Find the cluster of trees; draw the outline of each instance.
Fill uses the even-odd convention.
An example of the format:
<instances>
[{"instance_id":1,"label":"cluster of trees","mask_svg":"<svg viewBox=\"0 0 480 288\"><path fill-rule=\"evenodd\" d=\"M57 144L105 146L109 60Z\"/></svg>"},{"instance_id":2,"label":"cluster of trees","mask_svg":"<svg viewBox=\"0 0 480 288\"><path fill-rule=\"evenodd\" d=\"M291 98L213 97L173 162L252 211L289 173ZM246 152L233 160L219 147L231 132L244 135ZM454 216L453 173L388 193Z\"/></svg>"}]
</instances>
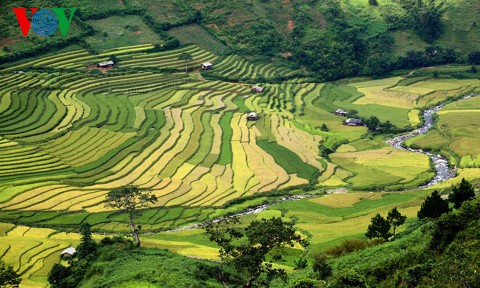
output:
<instances>
[{"instance_id":1,"label":"cluster of trees","mask_svg":"<svg viewBox=\"0 0 480 288\"><path fill-rule=\"evenodd\" d=\"M97 243L92 238L91 229L90 225L87 223L81 226L80 231L82 235L81 242L77 249L77 251L74 256L68 259L69 266L64 266L61 264L55 263L47 278L52 288L74 288L82 281L90 268L92 263L95 259L97 252Z\"/></svg>"},{"instance_id":2,"label":"cluster of trees","mask_svg":"<svg viewBox=\"0 0 480 288\"><path fill-rule=\"evenodd\" d=\"M396 228L404 224L407 217L400 213L396 207L394 207L388 213L386 218L382 217L379 213L374 216L371 220L371 224L368 226L367 231L365 235L370 239L375 238L383 239L387 242L392 236L395 237ZM389 232L393 229L393 233Z\"/></svg>"},{"instance_id":3,"label":"cluster of trees","mask_svg":"<svg viewBox=\"0 0 480 288\"><path fill-rule=\"evenodd\" d=\"M434 219L438 218L442 215L451 211L449 206L449 202L453 203L454 209L459 209L464 202L471 200L475 198L475 194L473 185L463 178L460 184L452 188L452 192L448 195L448 199L442 199L437 190L433 191L431 195L426 198L419 211L417 215L419 219L423 219L427 218Z\"/></svg>"}]
</instances>

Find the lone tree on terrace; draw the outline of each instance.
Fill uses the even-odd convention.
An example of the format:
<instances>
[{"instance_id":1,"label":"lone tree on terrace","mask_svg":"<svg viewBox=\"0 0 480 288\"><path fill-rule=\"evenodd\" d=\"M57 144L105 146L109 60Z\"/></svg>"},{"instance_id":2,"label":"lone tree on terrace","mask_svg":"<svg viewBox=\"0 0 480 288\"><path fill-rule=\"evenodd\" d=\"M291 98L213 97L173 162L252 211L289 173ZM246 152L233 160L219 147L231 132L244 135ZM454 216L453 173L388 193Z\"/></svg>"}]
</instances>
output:
<instances>
[{"instance_id":1,"label":"lone tree on terrace","mask_svg":"<svg viewBox=\"0 0 480 288\"><path fill-rule=\"evenodd\" d=\"M181 53L178 57L178 60L182 60L185 61L185 68L186 68L185 70L187 74L188 70L188 62L192 61L193 59L192 55L190 53L184 52L185 53Z\"/></svg>"},{"instance_id":2,"label":"lone tree on terrace","mask_svg":"<svg viewBox=\"0 0 480 288\"><path fill-rule=\"evenodd\" d=\"M393 237L395 237L396 228L399 226L403 225L407 217L401 214L395 206L393 209L389 211L387 216L387 220L391 225L393 229Z\"/></svg>"},{"instance_id":3,"label":"lone tree on terrace","mask_svg":"<svg viewBox=\"0 0 480 288\"><path fill-rule=\"evenodd\" d=\"M390 222L379 214L376 214L375 216L371 218L371 224L368 226L367 231L365 235L370 239L375 238L384 239L386 242L392 235L390 232L391 225Z\"/></svg>"},{"instance_id":4,"label":"lone tree on terrace","mask_svg":"<svg viewBox=\"0 0 480 288\"><path fill-rule=\"evenodd\" d=\"M106 199L106 207L118 209L122 212L127 213L129 217L129 224L132 229L132 233L136 243L137 247L140 247L140 241L138 233L140 227L134 223L134 218L142 213L137 209L146 208L151 204L155 203L157 200L156 196L150 193L150 191L142 190L135 186L129 185L120 187L108 192Z\"/></svg>"}]
</instances>

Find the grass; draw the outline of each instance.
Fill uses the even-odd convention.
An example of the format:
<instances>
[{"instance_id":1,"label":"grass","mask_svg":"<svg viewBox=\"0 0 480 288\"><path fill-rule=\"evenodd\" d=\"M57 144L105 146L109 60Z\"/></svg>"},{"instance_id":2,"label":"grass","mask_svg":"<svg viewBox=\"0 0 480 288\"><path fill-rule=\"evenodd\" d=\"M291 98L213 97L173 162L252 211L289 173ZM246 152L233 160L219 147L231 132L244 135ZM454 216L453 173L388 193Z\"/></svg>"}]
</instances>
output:
<instances>
[{"instance_id":1,"label":"grass","mask_svg":"<svg viewBox=\"0 0 480 288\"><path fill-rule=\"evenodd\" d=\"M319 171L318 169L302 161L296 154L284 147L280 145L275 142L268 142L266 139L257 141L258 146L264 150L274 158L277 164L284 168L287 173L292 174L297 173L299 177L306 179L310 181L314 181L318 175Z\"/></svg>"},{"instance_id":2,"label":"grass","mask_svg":"<svg viewBox=\"0 0 480 288\"><path fill-rule=\"evenodd\" d=\"M211 52L215 54L220 55L225 51L227 47L204 29L202 26L195 24L189 25L177 27L169 30L168 31L169 34L179 39L181 44L193 44L203 49Z\"/></svg>"},{"instance_id":3,"label":"grass","mask_svg":"<svg viewBox=\"0 0 480 288\"><path fill-rule=\"evenodd\" d=\"M232 133L232 129L230 125L233 115L233 113L229 112L228 112L220 119L220 123L219 123L222 128L222 133L221 150L218 164L221 165L231 164L232 162L232 149L231 145Z\"/></svg>"},{"instance_id":4,"label":"grass","mask_svg":"<svg viewBox=\"0 0 480 288\"><path fill-rule=\"evenodd\" d=\"M86 23L88 23L98 30L97 35L85 38L88 43L97 50L105 50L125 46L140 44L163 43L162 39L149 28L142 20L139 16L135 16L126 16L122 17L118 16L113 16L98 20L91 20Z\"/></svg>"}]
</instances>

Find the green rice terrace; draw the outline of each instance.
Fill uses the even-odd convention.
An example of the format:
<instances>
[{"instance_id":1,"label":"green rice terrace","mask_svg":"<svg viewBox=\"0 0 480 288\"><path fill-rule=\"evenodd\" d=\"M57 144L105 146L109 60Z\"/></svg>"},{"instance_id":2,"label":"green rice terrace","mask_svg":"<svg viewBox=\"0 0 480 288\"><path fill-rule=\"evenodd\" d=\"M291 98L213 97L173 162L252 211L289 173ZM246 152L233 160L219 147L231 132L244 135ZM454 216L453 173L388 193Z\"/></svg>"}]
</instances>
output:
<instances>
[{"instance_id":1,"label":"green rice terrace","mask_svg":"<svg viewBox=\"0 0 480 288\"><path fill-rule=\"evenodd\" d=\"M318 197L278 203L261 212L242 217L247 221L275 216L296 220L296 227L309 239L313 252L334 246L339 240L362 237L372 216L398 206L412 222L425 196L433 190L457 184L461 178L476 179L480 171L480 152L475 144L479 141L480 100L474 97L449 104L438 113L437 129L408 140L405 145L441 153L457 171L457 177L425 190L415 190L436 175L428 156L391 147L385 141L389 136L369 132L367 127L343 125L344 117L333 114L339 108L365 119L375 116L382 123L388 122L399 131L408 131L422 124L422 109L466 95L474 95L480 91L480 81L476 79L432 78L432 71L422 70L382 79L352 78L333 83L317 83L298 71L270 64L254 64L237 55L221 56L192 45L162 52L151 52L153 45L144 44L111 49L95 54L78 49L5 65L0 73L0 222L0 256L23 277L22 287L45 286L47 275L63 249L79 243L80 235L72 233L83 223L90 223L94 232L129 233L127 216L105 207L105 197L110 190L126 185L134 185L152 191L159 201L137 220L144 232L157 232L142 236L144 246L165 248L184 255L217 260L217 247L209 241L202 229L176 229L243 211L284 195L318 194ZM287 262L279 265L291 270L293 258L301 253L301 247L288 249ZM108 60L112 54L118 59L118 64L109 69L96 69L96 63ZM462 66L443 66L436 69L441 75L469 68ZM214 64L212 70L200 71L200 64L208 61ZM193 56L188 63L178 58L184 52ZM257 112L257 121L246 121L249 112ZM251 85L264 87L263 93L254 93ZM265 81L252 83L241 80L261 78ZM284 82L269 81L282 76Z\"/></svg>"}]
</instances>

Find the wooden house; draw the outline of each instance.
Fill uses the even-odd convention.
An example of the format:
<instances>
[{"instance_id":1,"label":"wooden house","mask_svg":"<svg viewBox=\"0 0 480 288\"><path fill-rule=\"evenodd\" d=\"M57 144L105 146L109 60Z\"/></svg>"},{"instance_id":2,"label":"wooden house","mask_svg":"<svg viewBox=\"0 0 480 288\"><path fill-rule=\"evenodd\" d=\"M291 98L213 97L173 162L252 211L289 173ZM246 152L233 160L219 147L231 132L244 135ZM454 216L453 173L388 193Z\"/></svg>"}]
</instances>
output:
<instances>
[{"instance_id":1,"label":"wooden house","mask_svg":"<svg viewBox=\"0 0 480 288\"><path fill-rule=\"evenodd\" d=\"M73 257L76 252L76 249L74 247L70 247L68 248L67 248L61 252L61 256L64 257Z\"/></svg>"},{"instance_id":2,"label":"wooden house","mask_svg":"<svg viewBox=\"0 0 480 288\"><path fill-rule=\"evenodd\" d=\"M100 62L96 65L97 67L98 68L110 68L114 66L116 64L112 61L102 61L104 62Z\"/></svg>"},{"instance_id":3,"label":"wooden house","mask_svg":"<svg viewBox=\"0 0 480 288\"><path fill-rule=\"evenodd\" d=\"M254 86L252 86L252 91L255 93L262 93L264 89L263 87L256 85Z\"/></svg>"},{"instance_id":4,"label":"wooden house","mask_svg":"<svg viewBox=\"0 0 480 288\"><path fill-rule=\"evenodd\" d=\"M361 119L353 118L350 118L346 119L343 123L345 124L343 125L352 126L364 126L364 124L362 120Z\"/></svg>"},{"instance_id":5,"label":"wooden house","mask_svg":"<svg viewBox=\"0 0 480 288\"><path fill-rule=\"evenodd\" d=\"M201 68L204 70L209 70L213 68L213 64L209 62L205 62L201 64Z\"/></svg>"},{"instance_id":6,"label":"wooden house","mask_svg":"<svg viewBox=\"0 0 480 288\"><path fill-rule=\"evenodd\" d=\"M334 113L335 115L340 116L345 116L343 117L347 116L348 112L345 111L341 109L337 109Z\"/></svg>"}]
</instances>

